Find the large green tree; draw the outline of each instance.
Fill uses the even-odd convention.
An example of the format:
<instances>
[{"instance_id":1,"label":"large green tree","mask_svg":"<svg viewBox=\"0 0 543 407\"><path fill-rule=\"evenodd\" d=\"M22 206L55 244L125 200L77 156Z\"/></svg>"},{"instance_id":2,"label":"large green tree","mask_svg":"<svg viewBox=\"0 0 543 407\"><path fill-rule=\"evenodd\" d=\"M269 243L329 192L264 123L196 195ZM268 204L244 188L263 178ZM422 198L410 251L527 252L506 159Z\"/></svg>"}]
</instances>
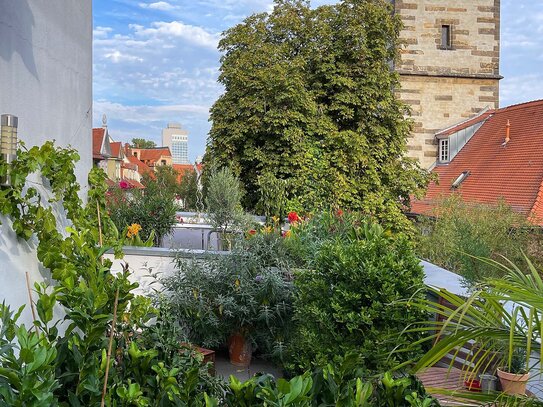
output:
<instances>
[{"instance_id":1,"label":"large green tree","mask_svg":"<svg viewBox=\"0 0 543 407\"><path fill-rule=\"evenodd\" d=\"M131 143L132 147L138 148L142 148L147 149L156 147L156 143L154 141L143 139L145 138L133 138Z\"/></svg>"},{"instance_id":2,"label":"large green tree","mask_svg":"<svg viewBox=\"0 0 543 407\"><path fill-rule=\"evenodd\" d=\"M225 86L225 92L211 108L212 124L205 159L210 168L230 166L243 182L247 192L244 204L250 209L254 208L260 196L258 179L260 175L270 173L277 178L288 180L289 207L308 210L333 206L362 210L391 220L400 216L401 208L413 193L419 192L426 184L426 175L415 162L405 157L407 137L410 131L410 121L404 118L409 109L394 96L400 79L391 67L398 56L400 22L387 0L345 0L336 5L311 9L307 2L299 0L276 0L273 12L253 15L227 31L218 45L222 55L219 81Z\"/></svg>"}]
</instances>

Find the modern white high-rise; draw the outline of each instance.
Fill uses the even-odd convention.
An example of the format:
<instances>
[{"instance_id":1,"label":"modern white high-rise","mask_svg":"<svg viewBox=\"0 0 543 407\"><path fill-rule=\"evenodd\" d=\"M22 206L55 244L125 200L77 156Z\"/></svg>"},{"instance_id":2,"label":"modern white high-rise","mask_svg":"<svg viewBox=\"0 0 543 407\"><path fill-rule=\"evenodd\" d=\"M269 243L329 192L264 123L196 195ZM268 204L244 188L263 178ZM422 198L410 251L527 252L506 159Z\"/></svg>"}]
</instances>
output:
<instances>
[{"instance_id":1,"label":"modern white high-rise","mask_svg":"<svg viewBox=\"0 0 543 407\"><path fill-rule=\"evenodd\" d=\"M188 131L183 129L179 123L169 123L166 128L162 132L162 143L164 147L169 147L172 155L173 164L189 164L188 155Z\"/></svg>"}]
</instances>

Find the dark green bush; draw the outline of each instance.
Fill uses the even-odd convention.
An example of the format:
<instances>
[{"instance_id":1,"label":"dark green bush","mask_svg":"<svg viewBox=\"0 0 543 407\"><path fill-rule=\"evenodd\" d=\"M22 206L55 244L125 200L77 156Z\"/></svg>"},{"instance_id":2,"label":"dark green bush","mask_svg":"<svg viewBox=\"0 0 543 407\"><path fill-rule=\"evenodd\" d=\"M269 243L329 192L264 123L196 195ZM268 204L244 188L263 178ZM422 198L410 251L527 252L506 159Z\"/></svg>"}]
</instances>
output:
<instances>
[{"instance_id":1,"label":"dark green bush","mask_svg":"<svg viewBox=\"0 0 543 407\"><path fill-rule=\"evenodd\" d=\"M174 203L174 197L167 194L156 194L149 191L133 190L123 190L119 188L114 188L110 193L107 207L111 219L119 231L123 231L128 226L135 223L141 225L142 228L140 234L141 240L146 241L150 235L154 230L155 236L155 246L159 246L163 238L171 232L176 221L176 207Z\"/></svg>"},{"instance_id":2,"label":"dark green bush","mask_svg":"<svg viewBox=\"0 0 543 407\"><path fill-rule=\"evenodd\" d=\"M350 351L358 352L362 357L362 365L369 371L375 372L387 370L398 363L411 358L414 354L389 356L390 352L398 346L411 342L415 337L399 336L403 329L413 322L426 318L424 313L399 302L404 299L423 296L423 272L408 240L405 236L386 231L369 220L352 218L346 225L342 219L328 222L329 217L325 217L326 223L319 218L311 221L299 231L294 231L292 247L296 247L296 241L309 241L306 263L310 268L299 270L295 276L294 325L295 332L289 346L289 369L299 371L322 365ZM320 230L332 228L328 237Z\"/></svg>"}]
</instances>

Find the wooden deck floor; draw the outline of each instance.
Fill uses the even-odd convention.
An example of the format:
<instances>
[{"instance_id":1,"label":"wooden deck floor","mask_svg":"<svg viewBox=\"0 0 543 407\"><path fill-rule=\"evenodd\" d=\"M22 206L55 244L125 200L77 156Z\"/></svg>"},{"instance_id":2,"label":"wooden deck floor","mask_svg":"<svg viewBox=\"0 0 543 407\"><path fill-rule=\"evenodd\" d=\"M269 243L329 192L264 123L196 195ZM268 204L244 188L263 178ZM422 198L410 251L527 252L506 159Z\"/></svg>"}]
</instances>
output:
<instances>
[{"instance_id":1,"label":"wooden deck floor","mask_svg":"<svg viewBox=\"0 0 543 407\"><path fill-rule=\"evenodd\" d=\"M442 406L481 406L482 404L472 401L463 400L462 398L449 395L440 394L439 389L442 389L452 391L465 391L464 382L464 374L461 370L454 368L451 369L439 367L431 367L417 374L417 377L421 380L427 391L430 394L438 400Z\"/></svg>"}]
</instances>

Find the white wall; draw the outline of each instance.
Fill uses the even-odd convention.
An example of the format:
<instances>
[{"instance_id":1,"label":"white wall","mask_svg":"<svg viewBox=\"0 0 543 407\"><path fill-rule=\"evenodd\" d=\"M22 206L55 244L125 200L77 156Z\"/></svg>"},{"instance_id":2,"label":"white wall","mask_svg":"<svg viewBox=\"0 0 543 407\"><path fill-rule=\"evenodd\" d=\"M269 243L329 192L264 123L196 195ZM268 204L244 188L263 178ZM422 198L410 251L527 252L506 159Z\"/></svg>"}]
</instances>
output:
<instances>
[{"instance_id":1,"label":"white wall","mask_svg":"<svg viewBox=\"0 0 543 407\"><path fill-rule=\"evenodd\" d=\"M71 145L79 151L81 158L76 171L84 196L87 188L87 176L92 164L91 132L92 122L92 2L88 0L0 0L0 114L9 113L19 117L19 137L27 146L42 145L45 141L55 139L59 146ZM48 273L40 264L36 257L36 241L27 242L17 239L11 228L11 222L4 217L0 218L0 302L4 300L14 308L29 303L24 273L29 271L32 281L47 281ZM41 177L32 176L30 181L44 196L48 196L48 188L44 186ZM32 322L29 306L21 316L24 323ZM56 210L62 228L65 223L63 210Z\"/></svg>"},{"instance_id":2,"label":"white wall","mask_svg":"<svg viewBox=\"0 0 543 407\"><path fill-rule=\"evenodd\" d=\"M86 186L87 175L92 165L91 143L92 113L92 2L88 0L0 0L0 114L9 113L19 117L19 136L28 146L41 145L47 140L55 139L60 146L72 145L80 151L81 159L76 171L81 184Z\"/></svg>"}]
</instances>

